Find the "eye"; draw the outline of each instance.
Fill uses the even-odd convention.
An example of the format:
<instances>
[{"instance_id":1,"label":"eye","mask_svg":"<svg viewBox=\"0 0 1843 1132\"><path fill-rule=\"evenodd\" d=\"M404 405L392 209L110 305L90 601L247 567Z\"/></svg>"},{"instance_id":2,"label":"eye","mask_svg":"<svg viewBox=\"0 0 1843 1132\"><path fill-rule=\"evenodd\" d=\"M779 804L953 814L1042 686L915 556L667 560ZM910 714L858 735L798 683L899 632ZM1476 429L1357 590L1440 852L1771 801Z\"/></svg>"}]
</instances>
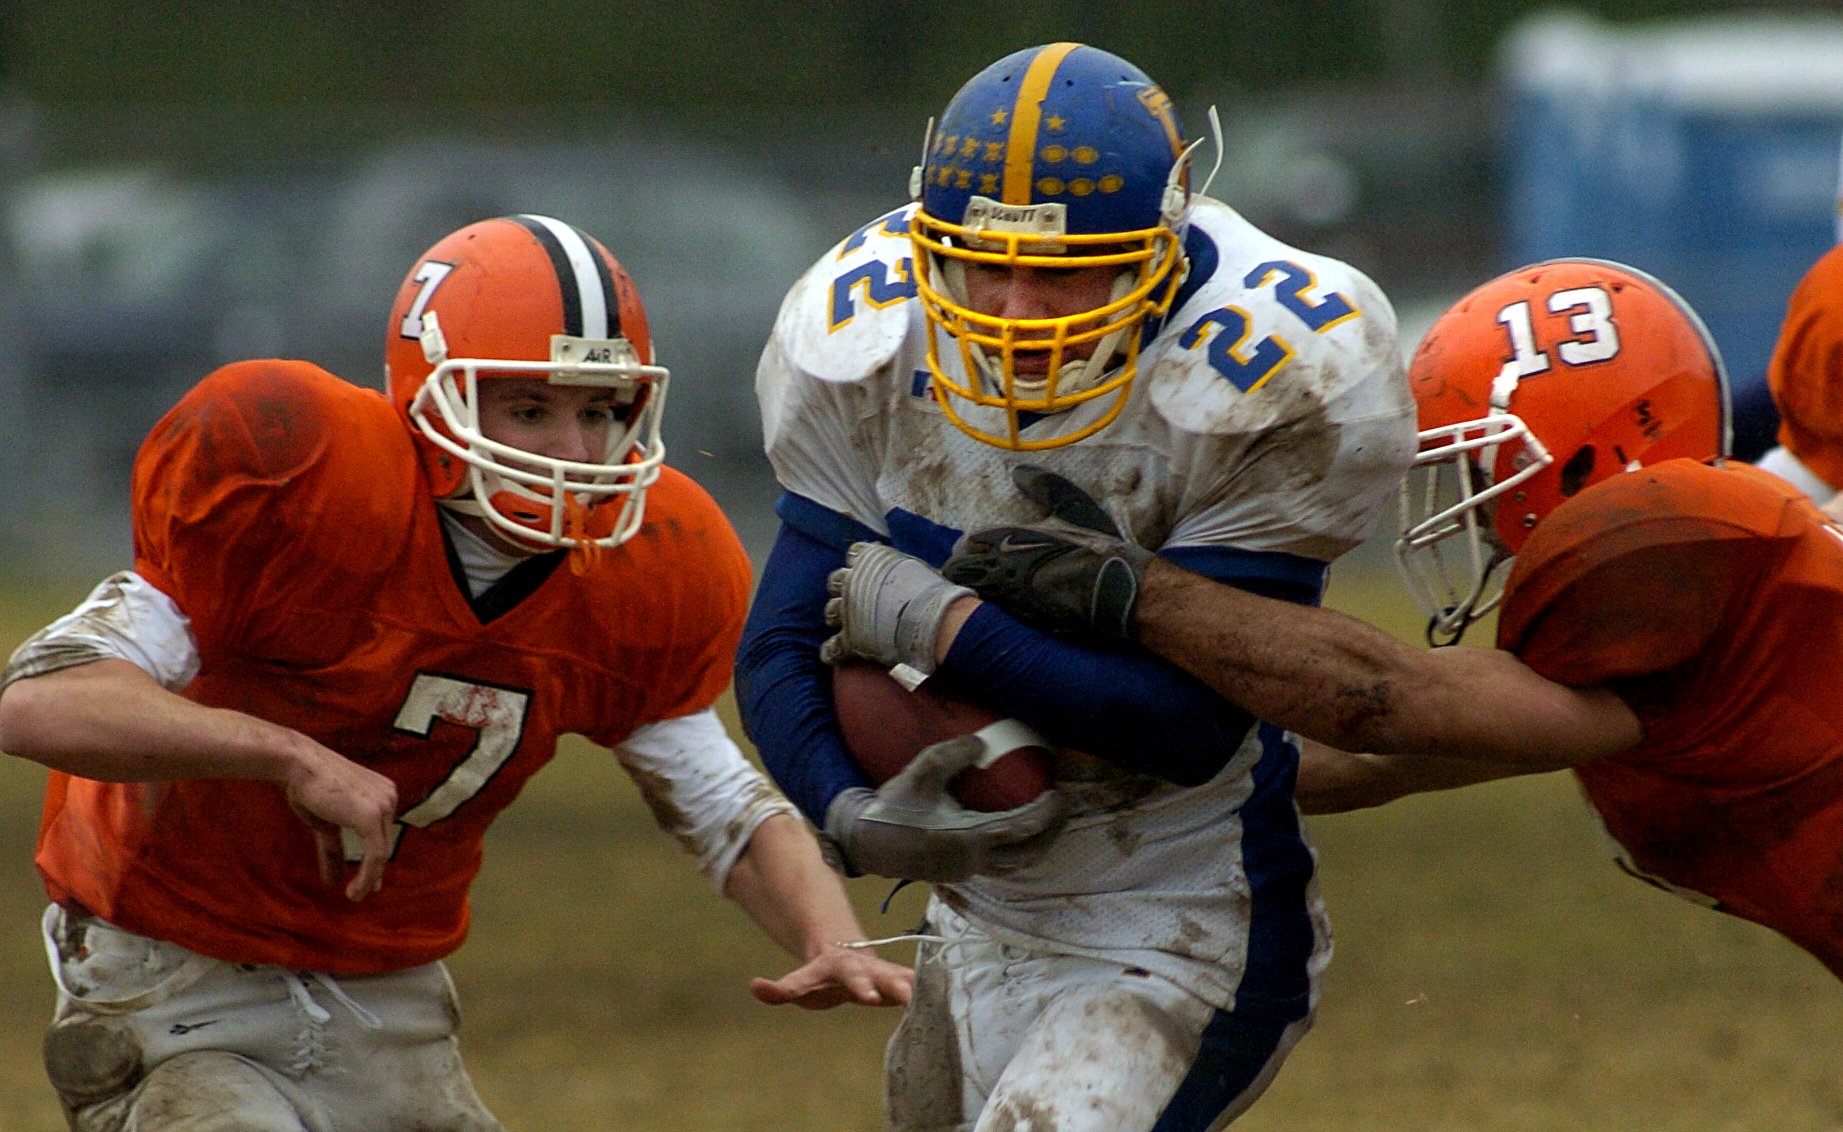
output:
<instances>
[{"instance_id":1,"label":"eye","mask_svg":"<svg viewBox=\"0 0 1843 1132\"><path fill-rule=\"evenodd\" d=\"M597 424L623 424L631 418L634 409L633 402L620 402L612 401L600 402L586 406L582 411L585 420Z\"/></svg>"}]
</instances>

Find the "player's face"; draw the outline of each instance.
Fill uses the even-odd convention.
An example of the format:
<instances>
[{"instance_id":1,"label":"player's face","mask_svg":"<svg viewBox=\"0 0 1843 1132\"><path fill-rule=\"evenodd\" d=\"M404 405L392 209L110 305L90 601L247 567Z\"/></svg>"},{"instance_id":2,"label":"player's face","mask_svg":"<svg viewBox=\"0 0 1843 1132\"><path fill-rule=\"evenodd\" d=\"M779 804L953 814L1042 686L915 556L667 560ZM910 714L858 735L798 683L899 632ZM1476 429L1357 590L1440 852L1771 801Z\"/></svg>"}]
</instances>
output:
<instances>
[{"instance_id":1,"label":"player's face","mask_svg":"<svg viewBox=\"0 0 1843 1132\"><path fill-rule=\"evenodd\" d=\"M479 425L485 436L495 441L550 458L587 463L602 460L612 430L620 426L613 392L605 388L557 386L526 378L481 378L479 382Z\"/></svg>"},{"instance_id":2,"label":"player's face","mask_svg":"<svg viewBox=\"0 0 1843 1132\"><path fill-rule=\"evenodd\" d=\"M1111 300L1113 285L1120 269L1109 265L1065 268L969 263L966 269L967 306L983 315L1013 319L1039 319L1067 317L1106 306ZM1015 364L1019 373L1045 372L1050 358L1046 352L1019 352ZM1066 350L1066 360L1083 360L1092 354L1099 341L1073 343Z\"/></svg>"}]
</instances>

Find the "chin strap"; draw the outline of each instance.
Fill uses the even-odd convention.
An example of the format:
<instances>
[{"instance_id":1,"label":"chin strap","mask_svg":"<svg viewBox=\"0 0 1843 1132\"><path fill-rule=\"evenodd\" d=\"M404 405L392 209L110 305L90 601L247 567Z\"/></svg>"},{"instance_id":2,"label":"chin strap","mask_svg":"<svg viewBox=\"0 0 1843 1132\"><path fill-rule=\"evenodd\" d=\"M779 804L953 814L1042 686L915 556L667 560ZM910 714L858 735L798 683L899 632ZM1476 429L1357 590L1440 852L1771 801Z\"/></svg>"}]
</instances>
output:
<instances>
[{"instance_id":1,"label":"chin strap","mask_svg":"<svg viewBox=\"0 0 1843 1132\"><path fill-rule=\"evenodd\" d=\"M1464 601L1429 618L1424 635L1430 647L1437 648L1457 645L1470 626L1496 608L1502 595L1501 583L1493 593L1493 576L1510 562L1513 556L1494 546L1491 558L1484 568L1478 583ZM1488 592L1492 595L1481 611L1477 608Z\"/></svg>"},{"instance_id":2,"label":"chin strap","mask_svg":"<svg viewBox=\"0 0 1843 1132\"><path fill-rule=\"evenodd\" d=\"M590 525L592 510L573 493L564 493L564 536L573 543L568 560L572 573L579 577L589 574L599 566L606 548L592 536Z\"/></svg>"}]
</instances>

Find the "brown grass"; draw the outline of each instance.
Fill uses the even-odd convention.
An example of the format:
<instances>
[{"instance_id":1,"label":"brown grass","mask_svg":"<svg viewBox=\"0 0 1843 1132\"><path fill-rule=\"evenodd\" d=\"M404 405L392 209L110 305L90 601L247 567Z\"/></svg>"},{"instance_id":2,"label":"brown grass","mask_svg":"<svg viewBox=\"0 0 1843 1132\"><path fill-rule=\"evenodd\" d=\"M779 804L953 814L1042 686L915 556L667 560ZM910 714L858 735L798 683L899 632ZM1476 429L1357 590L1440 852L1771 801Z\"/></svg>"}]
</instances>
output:
<instances>
[{"instance_id":1,"label":"brown grass","mask_svg":"<svg viewBox=\"0 0 1843 1132\"><path fill-rule=\"evenodd\" d=\"M1265 1130L1539 1132L1572 1129L1792 1131L1843 1128L1843 994L1819 965L1774 935L1658 893L1614 871L1570 779L1559 775L1505 782L1312 823L1339 942L1317 1024L1266 1098L1236 1127ZM478 1086L510 1127L524 1131L879 1129L880 1047L897 1018L888 1011L795 1012L758 1007L745 991L748 975L779 972L787 963L732 907L719 902L647 816L610 756L585 747L568 749L492 833L471 942L451 961L466 1008L464 1041ZM42 770L0 759L0 1130L48 1132L63 1128L36 1056L51 998L35 927L42 896L29 863ZM922 897L906 890L881 914L882 884L859 880L852 888L871 931L897 932L913 921ZM1406 633L1412 625L1386 581L1339 586L1334 598ZM76 592L23 597L13 593L3 644L77 596Z\"/></svg>"}]
</instances>

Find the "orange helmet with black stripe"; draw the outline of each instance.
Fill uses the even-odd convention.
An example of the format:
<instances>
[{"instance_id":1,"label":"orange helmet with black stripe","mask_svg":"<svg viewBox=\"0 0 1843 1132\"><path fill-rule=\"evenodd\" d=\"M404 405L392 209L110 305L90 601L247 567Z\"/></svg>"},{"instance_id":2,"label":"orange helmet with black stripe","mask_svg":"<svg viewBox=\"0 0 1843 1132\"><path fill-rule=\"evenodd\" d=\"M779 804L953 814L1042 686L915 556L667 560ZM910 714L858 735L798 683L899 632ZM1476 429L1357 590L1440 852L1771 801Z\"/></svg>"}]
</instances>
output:
<instances>
[{"instance_id":1,"label":"orange helmet with black stripe","mask_svg":"<svg viewBox=\"0 0 1843 1132\"><path fill-rule=\"evenodd\" d=\"M656 480L665 454L659 430L669 372L654 363L645 313L635 285L606 247L574 227L546 216L518 215L480 221L449 234L422 255L404 279L391 310L385 353L389 394L412 427L432 493L443 506L483 518L494 532L518 550L618 545L642 525L646 489ZM479 420L479 380L504 377L610 389L617 420L598 459L588 462L559 459L505 445L484 435Z\"/></svg>"}]
</instances>

